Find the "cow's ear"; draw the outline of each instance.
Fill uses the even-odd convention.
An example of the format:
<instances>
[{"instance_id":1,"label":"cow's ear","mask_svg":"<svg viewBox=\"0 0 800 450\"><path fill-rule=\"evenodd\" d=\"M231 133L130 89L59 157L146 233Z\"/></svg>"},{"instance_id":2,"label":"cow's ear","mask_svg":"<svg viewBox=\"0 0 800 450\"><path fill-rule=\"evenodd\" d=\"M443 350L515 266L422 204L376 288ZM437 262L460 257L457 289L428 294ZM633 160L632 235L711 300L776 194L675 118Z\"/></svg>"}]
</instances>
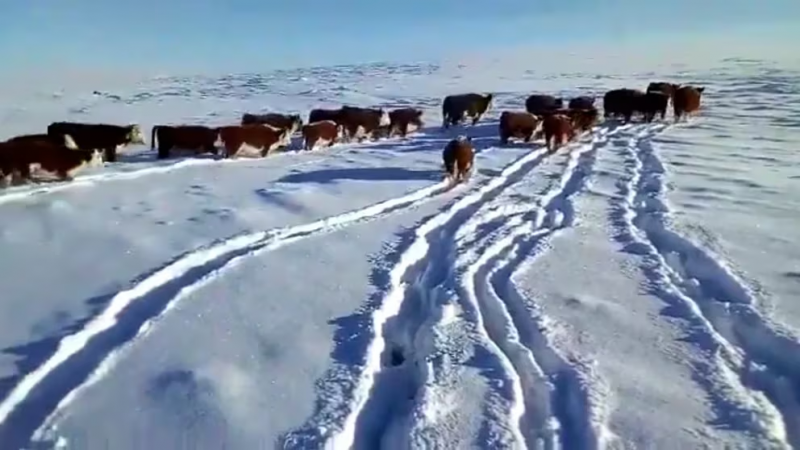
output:
<instances>
[{"instance_id":1,"label":"cow's ear","mask_svg":"<svg viewBox=\"0 0 800 450\"><path fill-rule=\"evenodd\" d=\"M706 87L699 87L698 86L697 91L702 94L704 92L705 88Z\"/></svg>"}]
</instances>

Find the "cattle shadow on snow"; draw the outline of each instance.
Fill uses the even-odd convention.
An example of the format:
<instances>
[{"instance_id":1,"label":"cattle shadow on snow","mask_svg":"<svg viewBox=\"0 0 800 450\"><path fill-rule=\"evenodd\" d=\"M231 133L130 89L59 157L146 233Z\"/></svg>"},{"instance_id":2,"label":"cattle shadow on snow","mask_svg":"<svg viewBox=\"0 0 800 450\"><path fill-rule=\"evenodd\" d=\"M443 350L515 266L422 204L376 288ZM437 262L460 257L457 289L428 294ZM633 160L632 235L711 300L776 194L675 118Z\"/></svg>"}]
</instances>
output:
<instances>
[{"instance_id":1,"label":"cattle shadow on snow","mask_svg":"<svg viewBox=\"0 0 800 450\"><path fill-rule=\"evenodd\" d=\"M355 167L353 168L341 168L323 169L312 171L295 171L277 180L276 183L314 183L321 184L334 183L342 180L365 181L408 181L412 180L429 181L441 181L441 170L416 170L399 167L377 167L371 168Z\"/></svg>"},{"instance_id":2,"label":"cattle shadow on snow","mask_svg":"<svg viewBox=\"0 0 800 450\"><path fill-rule=\"evenodd\" d=\"M254 191L255 195L258 197L264 202L270 205L277 206L293 213L303 213L307 211L306 207L299 203L292 201L290 196L286 195L286 193L279 190L274 190L266 188L259 188Z\"/></svg>"}]
</instances>

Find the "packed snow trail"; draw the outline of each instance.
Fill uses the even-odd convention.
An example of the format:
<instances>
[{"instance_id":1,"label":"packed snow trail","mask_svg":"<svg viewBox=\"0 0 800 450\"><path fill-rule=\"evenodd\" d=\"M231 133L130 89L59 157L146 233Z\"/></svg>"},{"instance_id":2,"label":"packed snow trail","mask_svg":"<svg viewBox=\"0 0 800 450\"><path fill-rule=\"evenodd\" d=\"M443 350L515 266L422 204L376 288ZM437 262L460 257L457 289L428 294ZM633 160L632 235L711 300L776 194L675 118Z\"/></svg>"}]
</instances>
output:
<instances>
[{"instance_id":1,"label":"packed snow trail","mask_svg":"<svg viewBox=\"0 0 800 450\"><path fill-rule=\"evenodd\" d=\"M430 334L442 316L442 300L447 290L454 287L466 268L458 267L463 261L456 261L453 237L495 223L500 223L507 219L503 212L513 214L514 207L502 205L492 209L494 202L502 192L517 183L537 166L544 153L536 152L503 171L500 176L476 192L461 199L444 212L429 219L413 231L415 237L399 257L399 261L391 271L391 282L380 308L373 313L374 340L367 353L366 366L362 374L342 430L334 433L328 443L337 448L378 446L387 434L393 437L403 435L394 430L410 411L402 411L401 405L408 397L420 399L425 395L425 382L431 370L424 361L431 349ZM608 129L599 127L593 141L575 150L559 187L545 195L540 202L548 205L577 190L580 183L576 181L586 176L577 162L579 156L603 146ZM493 353L509 379L517 386L511 396L522 397L519 377L514 366L493 338L496 328L494 323L487 325L480 307L474 299L466 302L465 309L471 309L479 333L493 349ZM413 387L409 391L396 387L398 372L405 372ZM517 436L516 440L524 442L518 418L510 420L511 432ZM398 367L387 362L399 348L403 362ZM286 441L290 446L301 445L289 436ZM476 214L488 206L491 212L485 215ZM516 411L508 411L512 417L520 414L518 405Z\"/></svg>"},{"instance_id":2,"label":"packed snow trail","mask_svg":"<svg viewBox=\"0 0 800 450\"><path fill-rule=\"evenodd\" d=\"M626 251L642 256L641 268L653 285L654 294L683 311L682 315L693 327L693 340L710 354L709 367L699 369L709 392L730 416L729 420L757 433L773 446L784 448L800 444L795 425L799 424L797 402L792 400L799 391L795 383L788 383L780 379L799 379L798 369L785 363L787 355L794 355L788 361L800 361L800 345L793 338L780 336L767 325L753 307L754 302L747 290L732 273L698 247L668 229L669 208L664 197L664 167L653 148L652 137L659 129L646 129L630 136L615 148L625 156L627 177L620 185L612 220L618 231L617 239L626 246ZM782 420L780 409L785 411Z\"/></svg>"}]
</instances>

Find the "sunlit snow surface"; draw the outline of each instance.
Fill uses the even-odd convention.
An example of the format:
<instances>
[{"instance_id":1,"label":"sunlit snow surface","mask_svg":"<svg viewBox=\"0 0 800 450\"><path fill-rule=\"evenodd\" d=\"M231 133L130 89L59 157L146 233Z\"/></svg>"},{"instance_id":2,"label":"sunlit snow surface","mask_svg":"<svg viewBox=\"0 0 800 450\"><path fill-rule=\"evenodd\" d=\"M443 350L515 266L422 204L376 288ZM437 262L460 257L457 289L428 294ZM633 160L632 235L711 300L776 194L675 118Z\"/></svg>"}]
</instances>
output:
<instances>
[{"instance_id":1,"label":"sunlit snow surface","mask_svg":"<svg viewBox=\"0 0 800 450\"><path fill-rule=\"evenodd\" d=\"M82 173L74 183L14 187L0 192L0 448L153 449L358 448L567 448L786 448L800 445L800 226L800 71L788 61L716 56L685 64L660 63L655 59L576 58L547 62L506 56L457 62L347 66L219 77L164 77L133 80L72 79L23 88L2 87L0 125L3 136L39 131L54 119L142 124L148 131L154 123L232 123L245 111L273 110L306 115L311 108L348 104L424 107L427 127L407 138L300 153L293 151L259 160L155 159L148 146L132 150L120 163ZM503 109L519 110L530 92L547 92L570 96L669 80L706 86L702 113L685 123L604 124L549 158L539 144L498 146L497 118ZM439 130L441 97L469 91L496 93L494 107L478 127ZM470 183L445 193L441 170L441 148L461 132L476 137L476 171Z\"/></svg>"}]
</instances>

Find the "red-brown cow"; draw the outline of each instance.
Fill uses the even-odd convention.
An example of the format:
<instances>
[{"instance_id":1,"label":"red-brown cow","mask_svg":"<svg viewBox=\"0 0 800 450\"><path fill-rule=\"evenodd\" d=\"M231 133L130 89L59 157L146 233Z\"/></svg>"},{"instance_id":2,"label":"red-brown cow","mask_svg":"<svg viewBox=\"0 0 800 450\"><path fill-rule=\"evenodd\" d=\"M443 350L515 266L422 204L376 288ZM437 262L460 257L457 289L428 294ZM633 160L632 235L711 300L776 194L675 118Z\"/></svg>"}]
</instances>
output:
<instances>
[{"instance_id":1,"label":"red-brown cow","mask_svg":"<svg viewBox=\"0 0 800 450\"><path fill-rule=\"evenodd\" d=\"M218 133L218 129L205 126L197 125L181 125L177 126L165 125L157 125L152 128L151 139L151 151L155 148L157 143L159 159L168 158L173 149L180 149L189 151L194 154L207 153L217 155L219 151L215 144Z\"/></svg>"},{"instance_id":2,"label":"red-brown cow","mask_svg":"<svg viewBox=\"0 0 800 450\"><path fill-rule=\"evenodd\" d=\"M504 145L508 144L510 138L522 139L525 143L529 143L533 137L534 133L541 122L541 118L533 114L526 112L519 112L505 111L500 115L499 128L500 143Z\"/></svg>"},{"instance_id":3,"label":"red-brown cow","mask_svg":"<svg viewBox=\"0 0 800 450\"><path fill-rule=\"evenodd\" d=\"M468 181L471 175L474 163L474 149L471 137L459 136L448 142L442 152L443 164L447 179L451 187L458 183Z\"/></svg>"},{"instance_id":4,"label":"red-brown cow","mask_svg":"<svg viewBox=\"0 0 800 450\"><path fill-rule=\"evenodd\" d=\"M233 125L218 128L219 132L217 140L214 144L225 148L225 158L236 157L263 157L280 148L287 147L291 141L291 136L288 130L280 130L268 125Z\"/></svg>"},{"instance_id":5,"label":"red-brown cow","mask_svg":"<svg viewBox=\"0 0 800 450\"><path fill-rule=\"evenodd\" d=\"M70 135L63 135L55 136L47 134L29 134L27 135L20 135L10 138L5 142L40 142L42 141L51 143L58 146L64 146L65 148L73 150L78 149L77 145Z\"/></svg>"},{"instance_id":6,"label":"red-brown cow","mask_svg":"<svg viewBox=\"0 0 800 450\"><path fill-rule=\"evenodd\" d=\"M673 102L673 111L676 123L683 117L681 116L694 114L700 109L702 97L706 87L696 87L687 85L679 88L675 91Z\"/></svg>"},{"instance_id":7,"label":"red-brown cow","mask_svg":"<svg viewBox=\"0 0 800 450\"><path fill-rule=\"evenodd\" d=\"M0 171L6 184L16 175L22 181L32 181L32 170L37 169L55 174L60 179L64 181L71 180L77 171L87 166L102 164L102 154L100 150L85 150L74 148L70 148L63 144L57 144L50 140L20 139L21 140L0 143Z\"/></svg>"},{"instance_id":8,"label":"red-brown cow","mask_svg":"<svg viewBox=\"0 0 800 450\"><path fill-rule=\"evenodd\" d=\"M303 137L305 150L313 150L317 143L329 147L335 144L342 132L342 126L331 120L323 120L306 124L300 129Z\"/></svg>"},{"instance_id":9,"label":"red-brown cow","mask_svg":"<svg viewBox=\"0 0 800 450\"><path fill-rule=\"evenodd\" d=\"M554 153L567 142L571 140L575 137L575 132L572 125L572 121L567 115L561 114L551 114L544 117L542 126L546 144L549 153Z\"/></svg>"}]
</instances>

